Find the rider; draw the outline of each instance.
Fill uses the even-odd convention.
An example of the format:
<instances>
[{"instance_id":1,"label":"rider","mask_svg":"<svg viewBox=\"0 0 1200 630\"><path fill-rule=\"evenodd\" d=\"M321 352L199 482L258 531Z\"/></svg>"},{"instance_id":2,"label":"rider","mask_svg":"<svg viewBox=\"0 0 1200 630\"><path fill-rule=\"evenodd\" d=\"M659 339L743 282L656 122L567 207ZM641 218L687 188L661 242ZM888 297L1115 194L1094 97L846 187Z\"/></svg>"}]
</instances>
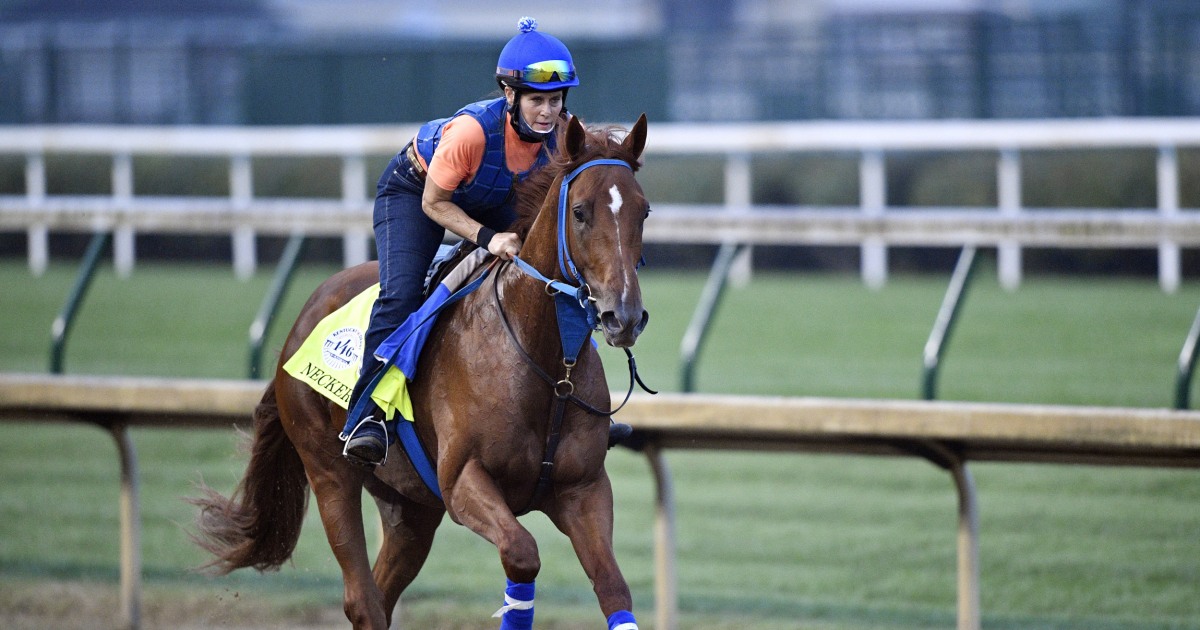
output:
<instances>
[{"instance_id":1,"label":"rider","mask_svg":"<svg viewBox=\"0 0 1200 630\"><path fill-rule=\"evenodd\" d=\"M550 154L556 151L555 130L569 118L565 103L568 89L579 84L570 52L557 38L537 31L537 22L530 17L518 22L519 33L506 44L499 55L495 76L504 96L467 105L453 116L424 123L412 141L391 160L378 182L374 211L374 226L379 263L380 293L372 309L363 352L363 367L349 406L353 410L369 379L375 350L420 304L424 277L447 230L507 261L517 254L523 244L519 235L506 230L516 217L512 202L512 184L548 162ZM366 465L376 465L385 458L387 439L380 411L371 403L348 438L345 454L352 461ZM629 435L629 425L610 425L610 445Z\"/></svg>"}]
</instances>

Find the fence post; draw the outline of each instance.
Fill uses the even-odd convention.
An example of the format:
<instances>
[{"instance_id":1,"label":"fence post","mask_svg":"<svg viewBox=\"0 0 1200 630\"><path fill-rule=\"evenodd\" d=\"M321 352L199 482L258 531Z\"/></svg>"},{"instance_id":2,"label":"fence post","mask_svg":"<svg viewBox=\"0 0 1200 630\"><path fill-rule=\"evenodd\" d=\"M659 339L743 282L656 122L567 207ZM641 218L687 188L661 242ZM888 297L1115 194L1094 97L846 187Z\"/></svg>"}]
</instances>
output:
<instances>
[{"instance_id":1,"label":"fence post","mask_svg":"<svg viewBox=\"0 0 1200 630\"><path fill-rule=\"evenodd\" d=\"M862 152L860 163L860 209L867 218L881 218L885 212L886 200L886 169L884 153L881 149L869 149ZM874 289L881 288L887 281L887 247L880 237L866 237L861 246L861 271L863 280L868 287Z\"/></svg>"},{"instance_id":2,"label":"fence post","mask_svg":"<svg viewBox=\"0 0 1200 630\"><path fill-rule=\"evenodd\" d=\"M720 304L730 271L738 257L739 251L747 246L727 241L721 246L691 320L681 342L681 392L693 392L695 365L712 320Z\"/></svg>"},{"instance_id":3,"label":"fence post","mask_svg":"<svg viewBox=\"0 0 1200 630\"><path fill-rule=\"evenodd\" d=\"M1178 358L1175 394L1175 408L1179 410L1187 410L1190 406L1190 394L1192 379L1196 363L1196 358L1197 343L1200 338L1200 311L1198 311L1194 319Z\"/></svg>"},{"instance_id":4,"label":"fence post","mask_svg":"<svg viewBox=\"0 0 1200 630\"><path fill-rule=\"evenodd\" d=\"M998 211L1002 218L1016 218L1022 213L1020 155L1017 149L1007 148L1000 150L997 166L997 199ZM1019 287L1022 276L1022 252L1020 244L1014 240L1006 240L997 245L997 260L1000 285L1005 289L1011 291Z\"/></svg>"},{"instance_id":5,"label":"fence post","mask_svg":"<svg viewBox=\"0 0 1200 630\"><path fill-rule=\"evenodd\" d=\"M351 215L358 211L367 199L366 174L366 164L364 156L360 154L342 156L342 196L346 214ZM356 224L347 229L343 235L343 265L347 268L366 262L369 258L368 247L371 235Z\"/></svg>"},{"instance_id":6,"label":"fence post","mask_svg":"<svg viewBox=\"0 0 1200 630\"><path fill-rule=\"evenodd\" d=\"M28 153L26 157L25 170L26 198L31 208L36 208L44 204L46 196L46 181L45 158L43 153ZM32 274L39 277L47 271L49 260L48 235L48 228L44 223L31 225L28 229L28 263Z\"/></svg>"},{"instance_id":7,"label":"fence post","mask_svg":"<svg viewBox=\"0 0 1200 630\"><path fill-rule=\"evenodd\" d=\"M253 178L251 157L247 154L238 154L231 157L230 166L230 197L235 211L244 210L249 207L253 196ZM255 232L250 226L239 225L234 228L232 236L233 242L233 264L236 277L243 280L250 278L255 273L256 263L256 249Z\"/></svg>"},{"instance_id":8,"label":"fence post","mask_svg":"<svg viewBox=\"0 0 1200 630\"><path fill-rule=\"evenodd\" d=\"M129 208L133 199L134 187L133 161L131 153L121 152L113 155L112 174L112 194L115 204L119 207ZM135 237L134 228L128 224L118 224L113 227L113 246L114 266L118 277L127 278L131 275L135 260Z\"/></svg>"},{"instance_id":9,"label":"fence post","mask_svg":"<svg viewBox=\"0 0 1200 630\"><path fill-rule=\"evenodd\" d=\"M969 245L963 248L935 321L934 326L924 348L922 392L924 400L935 400L938 373L945 346L948 342L974 271L976 258L976 247Z\"/></svg>"},{"instance_id":10,"label":"fence post","mask_svg":"<svg viewBox=\"0 0 1200 630\"><path fill-rule=\"evenodd\" d=\"M751 157L747 152L733 152L726 156L724 171L724 201L727 212L735 215L747 213L752 204L752 190ZM744 246L729 270L729 276L736 286L743 287L750 282L752 274L752 247Z\"/></svg>"},{"instance_id":11,"label":"fence post","mask_svg":"<svg viewBox=\"0 0 1200 630\"><path fill-rule=\"evenodd\" d=\"M1158 211L1165 220L1178 216L1180 203L1179 195L1178 161L1176 147L1169 145L1159 146L1156 168ZM1164 292L1174 293L1178 290L1181 279L1181 265L1180 248L1177 243L1164 239L1160 244L1158 249L1160 286Z\"/></svg>"},{"instance_id":12,"label":"fence post","mask_svg":"<svg viewBox=\"0 0 1200 630\"><path fill-rule=\"evenodd\" d=\"M253 379L259 378L261 358L264 343L293 276L305 244L305 235L297 233L291 236L282 255L272 283L250 328L249 335L250 344L248 378Z\"/></svg>"},{"instance_id":13,"label":"fence post","mask_svg":"<svg viewBox=\"0 0 1200 630\"><path fill-rule=\"evenodd\" d=\"M665 630L676 630L678 610L677 570L675 564L677 543L676 538L675 499L671 473L661 449L657 444L650 442L644 449L655 479L654 563L655 567L655 627Z\"/></svg>"},{"instance_id":14,"label":"fence post","mask_svg":"<svg viewBox=\"0 0 1200 630\"><path fill-rule=\"evenodd\" d=\"M119 423L111 426L110 430L117 445L121 466L120 517L121 532L120 551L121 626L130 630L139 630L141 618L141 592L142 570L141 543L140 486L136 449L125 425Z\"/></svg>"}]
</instances>

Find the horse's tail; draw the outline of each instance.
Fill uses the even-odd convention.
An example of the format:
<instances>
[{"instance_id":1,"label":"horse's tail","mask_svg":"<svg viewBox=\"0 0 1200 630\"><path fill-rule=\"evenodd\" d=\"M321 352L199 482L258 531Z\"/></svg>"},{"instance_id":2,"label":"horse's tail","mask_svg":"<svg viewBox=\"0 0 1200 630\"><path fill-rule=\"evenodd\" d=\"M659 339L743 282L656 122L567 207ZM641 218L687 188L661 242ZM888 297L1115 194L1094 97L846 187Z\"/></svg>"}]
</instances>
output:
<instances>
[{"instance_id":1,"label":"horse's tail","mask_svg":"<svg viewBox=\"0 0 1200 630\"><path fill-rule=\"evenodd\" d=\"M202 567L222 575L243 567L252 567L259 571L276 570L292 555L298 540L307 505L308 496L307 481L302 462L294 446L283 429L276 400L275 381L271 380L254 412L254 435L250 447L250 458L245 475L229 499L201 484L201 496L188 501L200 508L195 524L198 531L192 534L193 541L216 557Z\"/></svg>"}]
</instances>

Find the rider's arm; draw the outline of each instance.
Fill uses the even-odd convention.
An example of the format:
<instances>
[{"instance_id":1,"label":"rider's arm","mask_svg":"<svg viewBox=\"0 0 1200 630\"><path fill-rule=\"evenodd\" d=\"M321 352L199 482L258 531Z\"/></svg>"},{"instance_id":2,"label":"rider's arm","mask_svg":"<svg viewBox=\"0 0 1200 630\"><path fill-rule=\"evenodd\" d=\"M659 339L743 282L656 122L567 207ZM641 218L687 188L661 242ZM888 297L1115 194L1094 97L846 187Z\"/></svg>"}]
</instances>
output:
<instances>
[{"instance_id":1,"label":"rider's arm","mask_svg":"<svg viewBox=\"0 0 1200 630\"><path fill-rule=\"evenodd\" d=\"M521 242L517 235L507 232L495 233L467 215L465 211L452 201L453 192L460 184L471 180L482 161L486 145L484 132L478 121L469 116L460 116L449 122L444 129L441 140L430 164L422 198L422 209L431 219L458 236L486 246L489 252L506 260L518 252Z\"/></svg>"},{"instance_id":2,"label":"rider's arm","mask_svg":"<svg viewBox=\"0 0 1200 630\"><path fill-rule=\"evenodd\" d=\"M456 204L451 200L454 191L445 189L430 179L426 181L422 198L422 208L427 215L444 228L461 237L482 245L486 245L489 252L504 259L509 259L518 253L521 245L520 237L510 232L495 233L470 217Z\"/></svg>"}]
</instances>

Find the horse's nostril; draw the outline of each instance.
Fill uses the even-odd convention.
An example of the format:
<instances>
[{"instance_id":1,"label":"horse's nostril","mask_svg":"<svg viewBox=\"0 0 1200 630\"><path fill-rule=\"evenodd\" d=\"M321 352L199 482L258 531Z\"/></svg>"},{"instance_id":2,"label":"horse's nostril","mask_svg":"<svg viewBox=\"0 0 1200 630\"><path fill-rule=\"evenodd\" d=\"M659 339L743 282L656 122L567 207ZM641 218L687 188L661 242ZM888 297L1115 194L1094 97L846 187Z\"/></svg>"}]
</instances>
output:
<instances>
[{"instance_id":1,"label":"horse's nostril","mask_svg":"<svg viewBox=\"0 0 1200 630\"><path fill-rule=\"evenodd\" d=\"M614 333L618 333L629 329L636 335L641 333L647 325L649 319L649 315L647 311L643 310L639 319L634 324L631 320L625 320L620 317L616 311L606 311L600 314L600 322L605 330Z\"/></svg>"}]
</instances>

